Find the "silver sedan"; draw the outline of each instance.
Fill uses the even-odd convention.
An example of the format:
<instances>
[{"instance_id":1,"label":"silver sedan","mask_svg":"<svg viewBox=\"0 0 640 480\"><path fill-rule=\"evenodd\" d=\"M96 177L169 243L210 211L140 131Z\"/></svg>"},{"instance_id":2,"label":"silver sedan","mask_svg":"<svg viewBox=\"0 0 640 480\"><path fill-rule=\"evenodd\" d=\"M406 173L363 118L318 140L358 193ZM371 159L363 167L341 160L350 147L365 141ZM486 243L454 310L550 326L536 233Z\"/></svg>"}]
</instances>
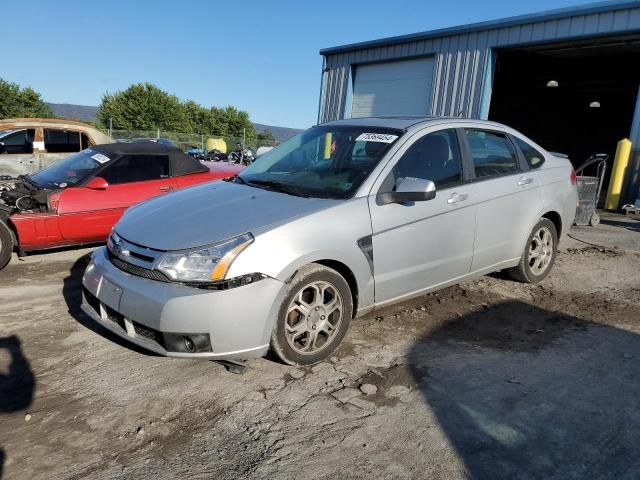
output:
<instances>
[{"instance_id":1,"label":"silver sedan","mask_svg":"<svg viewBox=\"0 0 640 480\"><path fill-rule=\"evenodd\" d=\"M498 123L462 119L397 117L343 120L313 127L265 154L235 178L197 186L150 200L130 209L116 225L106 247L95 252L84 276L84 310L97 322L131 342L166 356L211 359L234 359L264 356L269 349L288 364L312 364L328 357L344 339L352 319L397 302L499 270L507 270L517 281L538 282L550 273L559 241L573 222L577 200L574 171L569 160L551 154L521 134Z\"/></svg>"}]
</instances>

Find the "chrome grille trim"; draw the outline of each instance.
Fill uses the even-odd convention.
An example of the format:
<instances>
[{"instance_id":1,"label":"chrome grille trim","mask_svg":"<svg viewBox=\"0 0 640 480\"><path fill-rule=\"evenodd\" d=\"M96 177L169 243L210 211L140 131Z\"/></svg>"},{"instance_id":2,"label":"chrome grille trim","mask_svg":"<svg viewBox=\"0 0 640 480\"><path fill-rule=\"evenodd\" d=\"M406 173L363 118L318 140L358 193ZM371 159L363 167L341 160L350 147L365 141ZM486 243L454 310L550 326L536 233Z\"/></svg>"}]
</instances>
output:
<instances>
[{"instance_id":1,"label":"chrome grille trim","mask_svg":"<svg viewBox=\"0 0 640 480\"><path fill-rule=\"evenodd\" d=\"M128 241L120 236L114 230L109 237L107 244L108 251L113 258L117 258L123 262L150 270L152 270L157 262L164 252L144 247Z\"/></svg>"}]
</instances>

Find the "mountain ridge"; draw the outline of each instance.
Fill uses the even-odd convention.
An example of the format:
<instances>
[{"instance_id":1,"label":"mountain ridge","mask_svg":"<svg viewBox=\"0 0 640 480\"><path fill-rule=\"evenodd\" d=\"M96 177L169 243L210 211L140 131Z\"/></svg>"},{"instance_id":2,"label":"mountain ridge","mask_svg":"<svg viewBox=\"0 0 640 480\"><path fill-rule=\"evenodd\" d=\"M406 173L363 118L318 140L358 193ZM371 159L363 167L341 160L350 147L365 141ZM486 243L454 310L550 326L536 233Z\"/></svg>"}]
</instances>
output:
<instances>
[{"instance_id":1,"label":"mountain ridge","mask_svg":"<svg viewBox=\"0 0 640 480\"><path fill-rule=\"evenodd\" d=\"M64 103L48 103L53 112L56 117L76 120L86 122L91 122L95 121L98 108L99 107ZM282 127L258 123L253 123L257 133L260 133L266 130L271 133L276 140L280 142L287 140L304 130L300 129L287 127Z\"/></svg>"}]
</instances>

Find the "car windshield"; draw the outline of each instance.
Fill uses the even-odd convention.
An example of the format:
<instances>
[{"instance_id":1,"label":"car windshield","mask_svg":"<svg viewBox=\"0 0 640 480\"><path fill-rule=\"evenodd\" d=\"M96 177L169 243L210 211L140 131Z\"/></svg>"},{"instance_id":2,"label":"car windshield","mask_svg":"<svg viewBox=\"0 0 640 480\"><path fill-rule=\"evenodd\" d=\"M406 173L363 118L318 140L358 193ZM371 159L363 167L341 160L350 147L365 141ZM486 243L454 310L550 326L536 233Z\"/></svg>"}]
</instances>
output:
<instances>
[{"instance_id":1,"label":"car windshield","mask_svg":"<svg viewBox=\"0 0 640 480\"><path fill-rule=\"evenodd\" d=\"M389 128L358 126L318 126L305 131L263 155L241 173L235 181L260 188L270 189L298 196L324 198L343 199L352 197L389 149L403 133L403 131Z\"/></svg>"},{"instance_id":2,"label":"car windshield","mask_svg":"<svg viewBox=\"0 0 640 480\"><path fill-rule=\"evenodd\" d=\"M87 149L68 157L34 174L29 177L31 181L39 186L48 187L56 187L63 188L74 185L84 180L104 164L111 159L103 154L91 149Z\"/></svg>"}]
</instances>

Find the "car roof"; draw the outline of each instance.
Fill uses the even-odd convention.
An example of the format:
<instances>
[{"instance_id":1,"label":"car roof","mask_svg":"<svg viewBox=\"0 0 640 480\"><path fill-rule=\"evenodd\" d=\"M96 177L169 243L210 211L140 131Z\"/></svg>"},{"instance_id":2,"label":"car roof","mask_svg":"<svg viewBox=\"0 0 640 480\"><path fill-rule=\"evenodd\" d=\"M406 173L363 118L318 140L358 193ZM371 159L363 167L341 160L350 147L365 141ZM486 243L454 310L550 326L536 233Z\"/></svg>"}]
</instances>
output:
<instances>
[{"instance_id":1,"label":"car roof","mask_svg":"<svg viewBox=\"0 0 640 480\"><path fill-rule=\"evenodd\" d=\"M82 131L90 135L97 144L112 143L114 140L91 125L73 120L54 118L11 118L9 119L0 119L0 130L13 129L30 129L39 127L57 129L69 129Z\"/></svg>"},{"instance_id":2,"label":"car roof","mask_svg":"<svg viewBox=\"0 0 640 480\"><path fill-rule=\"evenodd\" d=\"M322 124L324 126L330 125L333 126L366 126L401 129L406 130L411 127L420 126L427 126L431 124L452 123L474 123L484 127L493 126L505 127L498 123L489 121L457 117L433 116L372 116L374 117L353 118L335 121Z\"/></svg>"}]
</instances>

